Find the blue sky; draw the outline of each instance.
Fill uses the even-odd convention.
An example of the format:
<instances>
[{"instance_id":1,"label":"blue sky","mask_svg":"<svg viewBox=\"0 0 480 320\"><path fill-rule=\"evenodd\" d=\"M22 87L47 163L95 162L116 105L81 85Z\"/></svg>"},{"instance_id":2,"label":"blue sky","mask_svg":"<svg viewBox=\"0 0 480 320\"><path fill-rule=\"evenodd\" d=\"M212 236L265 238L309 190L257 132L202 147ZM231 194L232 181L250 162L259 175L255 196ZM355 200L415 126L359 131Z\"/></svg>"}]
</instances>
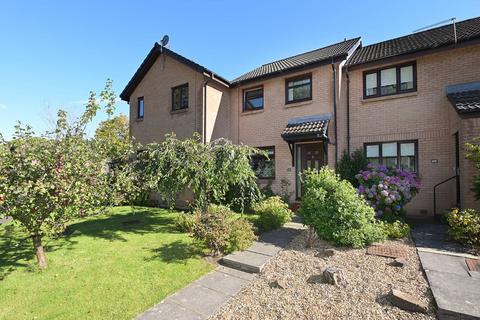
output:
<instances>
[{"instance_id":1,"label":"blue sky","mask_svg":"<svg viewBox=\"0 0 480 320\"><path fill-rule=\"evenodd\" d=\"M480 15L480 1L453 1L449 0L421 1L301 1L226 1L214 0L192 1L46 1L5 0L0 3L0 132L8 139L17 120L31 124L38 133L46 130L59 107L79 115L90 90L101 91L107 77L113 79L115 91L119 94L153 45L165 34L170 35L170 48L227 78L231 79L261 64L361 35L364 45L411 33L414 30L455 16L459 21ZM127 113L127 104L119 101L117 111Z\"/></svg>"}]
</instances>

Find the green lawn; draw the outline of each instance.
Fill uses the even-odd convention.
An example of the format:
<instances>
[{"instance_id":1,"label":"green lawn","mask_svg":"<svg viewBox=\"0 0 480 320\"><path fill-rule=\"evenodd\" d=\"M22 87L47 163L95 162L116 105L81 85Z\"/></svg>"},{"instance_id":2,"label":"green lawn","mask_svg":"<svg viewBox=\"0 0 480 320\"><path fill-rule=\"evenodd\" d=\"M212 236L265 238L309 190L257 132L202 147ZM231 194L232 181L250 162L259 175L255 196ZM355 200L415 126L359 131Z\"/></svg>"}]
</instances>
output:
<instances>
[{"instance_id":1,"label":"green lawn","mask_svg":"<svg viewBox=\"0 0 480 320\"><path fill-rule=\"evenodd\" d=\"M48 269L44 271L37 271L30 239L11 223L0 226L0 280L0 312L0 319L130 319L179 289L211 270L213 266L200 257L201 252L192 245L192 241L187 234L176 232L173 225L176 213L165 209L118 207L110 210L108 214L80 220L72 224L69 229L73 234L55 239L45 239L44 243L47 253Z\"/></svg>"}]
</instances>

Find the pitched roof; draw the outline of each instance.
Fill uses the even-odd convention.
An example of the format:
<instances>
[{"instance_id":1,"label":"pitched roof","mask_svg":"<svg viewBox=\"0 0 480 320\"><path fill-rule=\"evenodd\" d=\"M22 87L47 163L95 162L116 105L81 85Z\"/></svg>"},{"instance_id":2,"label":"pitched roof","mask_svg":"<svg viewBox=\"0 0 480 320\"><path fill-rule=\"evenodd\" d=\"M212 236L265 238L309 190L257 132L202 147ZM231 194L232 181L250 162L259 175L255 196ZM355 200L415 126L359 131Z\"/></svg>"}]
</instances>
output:
<instances>
[{"instance_id":1,"label":"pitched roof","mask_svg":"<svg viewBox=\"0 0 480 320\"><path fill-rule=\"evenodd\" d=\"M347 63L348 66L353 66L411 53L438 48L444 46L455 44L455 40L453 24L447 25L385 41L363 47L356 50ZM458 44L459 43L480 38L480 17L478 17L455 23Z\"/></svg>"},{"instance_id":2,"label":"pitched roof","mask_svg":"<svg viewBox=\"0 0 480 320\"><path fill-rule=\"evenodd\" d=\"M280 73L292 71L324 62L329 62L336 59L343 59L354 49L360 44L360 37L347 40L321 48L269 63L263 65L238 77L232 81L233 85L265 77L277 75Z\"/></svg>"},{"instance_id":3,"label":"pitched roof","mask_svg":"<svg viewBox=\"0 0 480 320\"><path fill-rule=\"evenodd\" d=\"M150 68L154 63L159 55L163 53L180 62L199 72L203 73L207 73L211 78L220 82L228 86L230 85L230 82L226 79L216 74L212 71L203 66L196 63L167 48L163 47L158 43L155 43L153 47L150 51L147 56L137 70L120 95L121 99L128 102L131 95Z\"/></svg>"},{"instance_id":4,"label":"pitched roof","mask_svg":"<svg viewBox=\"0 0 480 320\"><path fill-rule=\"evenodd\" d=\"M476 113L480 112L480 82L474 82L472 83L460 84L449 86L447 88L447 96L449 100L455 109L459 114L469 114Z\"/></svg>"},{"instance_id":5,"label":"pitched roof","mask_svg":"<svg viewBox=\"0 0 480 320\"><path fill-rule=\"evenodd\" d=\"M309 116L290 119L286 127L281 135L284 140L289 141L308 139L328 139L327 133L329 120L329 116L321 115L323 116Z\"/></svg>"}]
</instances>

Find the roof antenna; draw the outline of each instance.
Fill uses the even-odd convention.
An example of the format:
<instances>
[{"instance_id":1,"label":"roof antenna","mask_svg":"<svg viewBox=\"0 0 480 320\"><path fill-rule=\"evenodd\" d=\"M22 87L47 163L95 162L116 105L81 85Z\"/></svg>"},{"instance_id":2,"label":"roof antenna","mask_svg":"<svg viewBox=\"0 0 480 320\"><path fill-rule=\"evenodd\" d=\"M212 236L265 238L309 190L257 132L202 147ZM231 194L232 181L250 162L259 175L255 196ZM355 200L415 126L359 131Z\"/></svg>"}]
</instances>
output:
<instances>
[{"instance_id":1,"label":"roof antenna","mask_svg":"<svg viewBox=\"0 0 480 320\"><path fill-rule=\"evenodd\" d=\"M164 35L161 41L160 42L160 43L162 47L166 47L168 48L167 46L169 42L169 37L168 35Z\"/></svg>"},{"instance_id":2,"label":"roof antenna","mask_svg":"<svg viewBox=\"0 0 480 320\"><path fill-rule=\"evenodd\" d=\"M438 22L434 24L412 31L412 33L414 33L422 31L438 26L451 22L453 26L454 37L455 45L457 42L456 21L456 17L452 17L452 18Z\"/></svg>"}]
</instances>

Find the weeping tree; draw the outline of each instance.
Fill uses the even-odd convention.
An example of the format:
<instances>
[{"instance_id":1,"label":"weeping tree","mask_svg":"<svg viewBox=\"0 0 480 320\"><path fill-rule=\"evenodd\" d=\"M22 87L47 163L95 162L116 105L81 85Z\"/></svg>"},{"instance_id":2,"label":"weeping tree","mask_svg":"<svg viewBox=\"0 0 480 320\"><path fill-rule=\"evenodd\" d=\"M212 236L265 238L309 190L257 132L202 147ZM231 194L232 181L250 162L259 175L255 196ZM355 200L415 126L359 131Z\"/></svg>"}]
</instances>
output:
<instances>
[{"instance_id":1,"label":"weeping tree","mask_svg":"<svg viewBox=\"0 0 480 320\"><path fill-rule=\"evenodd\" d=\"M112 82L108 80L104 90L98 96L92 91L83 114L73 122L68 121L68 114L62 110L58 112L55 130L37 136L29 126L17 124L13 137L10 141L0 140L0 216L10 216L17 223L25 228L32 240L39 267L46 268L47 263L42 242L43 237L53 235L63 231L72 219L94 213L108 203L110 198L107 161L97 144L86 139L86 127L103 106L108 115L113 115L115 104L115 95L112 90Z\"/></svg>"},{"instance_id":2,"label":"weeping tree","mask_svg":"<svg viewBox=\"0 0 480 320\"><path fill-rule=\"evenodd\" d=\"M225 201L225 196L229 188L233 185L239 186L240 198L256 197L260 195L256 181L256 177L250 165L251 155L263 152L257 149L243 145L236 145L225 139L220 139L207 143L202 143L199 134L194 134L192 138L180 140L173 134L169 134L161 144L149 144L139 155L137 164L146 180L145 184L150 190L166 195L171 206L174 206L175 195L189 189L194 195L194 205L204 213L210 203L221 203Z\"/></svg>"}]
</instances>

